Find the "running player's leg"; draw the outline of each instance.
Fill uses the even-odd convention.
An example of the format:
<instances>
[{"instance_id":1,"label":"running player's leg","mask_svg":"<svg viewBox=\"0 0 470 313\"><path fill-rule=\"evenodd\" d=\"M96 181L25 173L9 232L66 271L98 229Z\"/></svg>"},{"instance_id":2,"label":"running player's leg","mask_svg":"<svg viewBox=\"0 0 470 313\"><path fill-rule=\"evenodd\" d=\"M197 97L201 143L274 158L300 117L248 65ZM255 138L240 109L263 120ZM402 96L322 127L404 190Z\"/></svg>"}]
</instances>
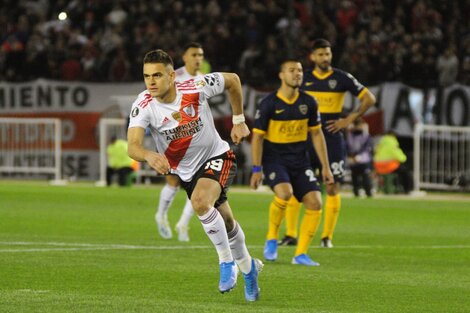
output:
<instances>
[{"instance_id":1,"label":"running player's leg","mask_svg":"<svg viewBox=\"0 0 470 313\"><path fill-rule=\"evenodd\" d=\"M217 252L219 258L220 274L219 291L223 293L227 292L234 288L236 284L236 266L231 251L225 223L223 217L214 206L216 201L219 197L222 190L220 184L216 181L209 178L202 177L198 179L191 196L191 201L195 212L196 212L205 232L213 244Z\"/></svg>"},{"instance_id":2,"label":"running player's leg","mask_svg":"<svg viewBox=\"0 0 470 313\"><path fill-rule=\"evenodd\" d=\"M243 274L245 282L245 296L247 301L255 301L259 298L258 273L263 269L263 263L259 260L251 257L245 243L245 235L241 226L234 218L230 207L227 200L217 208L224 218L226 225L228 231L228 235L231 251L235 261Z\"/></svg>"},{"instance_id":3,"label":"running player's leg","mask_svg":"<svg viewBox=\"0 0 470 313\"><path fill-rule=\"evenodd\" d=\"M236 171L236 163L235 156L231 150L221 155L208 160L196 173L191 182L183 182L182 184L191 200L193 208L202 224L204 230L216 249L219 257L220 273L219 289L222 293L227 292L234 288L236 284L237 272L237 267L232 256L224 219L215 207L218 207L227 200L226 196L226 192L232 181Z\"/></svg>"},{"instance_id":4,"label":"running player's leg","mask_svg":"<svg viewBox=\"0 0 470 313\"><path fill-rule=\"evenodd\" d=\"M275 261L277 258L277 249L279 234L279 230L281 223L284 218L288 200L292 197L293 193L292 187L290 181L289 175L286 168L279 164L264 164L263 170L266 183L270 186L274 193L274 198L269 207L269 218L268 231L264 251L264 259L270 261Z\"/></svg>"},{"instance_id":5,"label":"running player's leg","mask_svg":"<svg viewBox=\"0 0 470 313\"><path fill-rule=\"evenodd\" d=\"M298 199L302 199L305 209L300 228L298 242L294 257L292 261L293 264L297 264L311 266L317 266L320 264L310 259L310 258L307 254L310 244L317 230L321 220L321 195L319 185L313 171L309 166L296 172L292 177L292 183L294 192L294 196Z\"/></svg>"},{"instance_id":6,"label":"running player's leg","mask_svg":"<svg viewBox=\"0 0 470 313\"><path fill-rule=\"evenodd\" d=\"M298 227L298 223L301 206L301 204L295 197L291 197L288 202L286 209L285 218L286 230L286 234L284 238L278 243L281 245L293 245L293 246L297 245Z\"/></svg>"},{"instance_id":7,"label":"running player's leg","mask_svg":"<svg viewBox=\"0 0 470 313\"><path fill-rule=\"evenodd\" d=\"M180 218L176 225L175 230L177 231L178 235L178 240L181 241L186 242L190 240L188 231L189 229L189 224L191 219L194 214L194 211L191 202L189 198L187 198L186 202L184 207Z\"/></svg>"},{"instance_id":8,"label":"running player's leg","mask_svg":"<svg viewBox=\"0 0 470 313\"><path fill-rule=\"evenodd\" d=\"M344 140L342 134L334 134L336 135L325 136L327 146L331 172L332 172L336 184L326 185L326 196L324 209L325 209L323 229L321 237L321 246L324 247L329 248L333 247L332 242L333 236L341 209L341 202L340 189L344 174L345 156Z\"/></svg>"},{"instance_id":9,"label":"running player's leg","mask_svg":"<svg viewBox=\"0 0 470 313\"><path fill-rule=\"evenodd\" d=\"M167 215L170 206L178 190L180 185L180 181L178 176L173 175L165 175L166 184L162 189L160 193L159 203L157 209L155 216L155 220L157 224L157 228L160 234L163 238L168 239L172 238L172 232L169 223Z\"/></svg>"}]
</instances>

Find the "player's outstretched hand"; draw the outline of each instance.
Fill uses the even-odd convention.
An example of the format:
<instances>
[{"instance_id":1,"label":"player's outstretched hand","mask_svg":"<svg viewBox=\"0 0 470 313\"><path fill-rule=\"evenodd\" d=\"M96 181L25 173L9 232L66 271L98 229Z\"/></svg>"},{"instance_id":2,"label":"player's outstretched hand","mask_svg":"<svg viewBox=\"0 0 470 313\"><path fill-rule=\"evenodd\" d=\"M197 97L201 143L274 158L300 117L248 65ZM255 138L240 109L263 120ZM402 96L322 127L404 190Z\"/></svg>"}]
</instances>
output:
<instances>
[{"instance_id":1,"label":"player's outstretched hand","mask_svg":"<svg viewBox=\"0 0 470 313\"><path fill-rule=\"evenodd\" d=\"M262 173L260 172L256 172L258 173L252 173L252 175L250 181L250 186L251 188L256 190L260 184L262 180Z\"/></svg>"},{"instance_id":2,"label":"player's outstretched hand","mask_svg":"<svg viewBox=\"0 0 470 313\"><path fill-rule=\"evenodd\" d=\"M237 124L233 125L233 127L231 131L231 138L234 143L234 144L239 145L237 144L241 143L242 139L248 136L249 136L250 132L246 123L239 123L241 124Z\"/></svg>"},{"instance_id":3,"label":"player's outstretched hand","mask_svg":"<svg viewBox=\"0 0 470 313\"><path fill-rule=\"evenodd\" d=\"M329 132L334 133L335 133L345 128L349 125L349 121L346 119L340 119L336 120L330 120L326 122L327 124L326 128Z\"/></svg>"},{"instance_id":4,"label":"player's outstretched hand","mask_svg":"<svg viewBox=\"0 0 470 313\"><path fill-rule=\"evenodd\" d=\"M327 185L332 184L334 184L334 178L329 167L322 169L323 182Z\"/></svg>"},{"instance_id":5,"label":"player's outstretched hand","mask_svg":"<svg viewBox=\"0 0 470 313\"><path fill-rule=\"evenodd\" d=\"M165 155L154 152L150 152L146 154L145 159L149 165L150 166L159 174L164 175L169 173L170 171L170 166L168 160Z\"/></svg>"}]
</instances>

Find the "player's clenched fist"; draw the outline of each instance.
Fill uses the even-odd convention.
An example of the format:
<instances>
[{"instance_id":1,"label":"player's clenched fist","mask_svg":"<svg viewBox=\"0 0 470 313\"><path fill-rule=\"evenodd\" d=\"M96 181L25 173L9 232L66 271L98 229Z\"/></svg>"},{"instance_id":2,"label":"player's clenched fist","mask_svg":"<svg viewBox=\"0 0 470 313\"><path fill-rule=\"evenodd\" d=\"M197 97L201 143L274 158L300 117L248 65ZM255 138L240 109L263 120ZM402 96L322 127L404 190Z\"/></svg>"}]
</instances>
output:
<instances>
[{"instance_id":1,"label":"player's clenched fist","mask_svg":"<svg viewBox=\"0 0 470 313\"><path fill-rule=\"evenodd\" d=\"M148 152L145 157L145 159L150 166L159 174L163 175L168 174L170 170L170 166L168 161L165 155L154 152Z\"/></svg>"}]
</instances>

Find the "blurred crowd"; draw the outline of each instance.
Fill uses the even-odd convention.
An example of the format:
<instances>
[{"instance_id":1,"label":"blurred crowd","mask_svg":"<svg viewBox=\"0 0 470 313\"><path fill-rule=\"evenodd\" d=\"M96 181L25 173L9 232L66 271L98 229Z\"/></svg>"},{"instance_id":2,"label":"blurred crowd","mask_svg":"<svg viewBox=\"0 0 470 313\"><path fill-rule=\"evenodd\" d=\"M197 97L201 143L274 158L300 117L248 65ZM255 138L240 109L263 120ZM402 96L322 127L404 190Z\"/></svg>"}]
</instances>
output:
<instances>
[{"instance_id":1,"label":"blurred crowd","mask_svg":"<svg viewBox=\"0 0 470 313\"><path fill-rule=\"evenodd\" d=\"M470 85L470 20L466 17L470 9L470 0L404 0L400 1L384 0L231 0L137 0L133 1L113 0L3 0L0 9L0 81L26 81L41 77L59 80L104 82L141 81L142 57L148 50L159 48L166 49L181 66L182 47L191 40L203 44L206 58L214 71L234 71L241 76L243 82L256 87L272 87L278 84L277 74L279 61L287 57L301 58L305 66L309 66L308 54L311 43L317 37L327 38L334 46L334 65L352 73L364 84L371 85L387 81L399 81L418 87L446 86L457 82Z\"/></svg>"}]
</instances>

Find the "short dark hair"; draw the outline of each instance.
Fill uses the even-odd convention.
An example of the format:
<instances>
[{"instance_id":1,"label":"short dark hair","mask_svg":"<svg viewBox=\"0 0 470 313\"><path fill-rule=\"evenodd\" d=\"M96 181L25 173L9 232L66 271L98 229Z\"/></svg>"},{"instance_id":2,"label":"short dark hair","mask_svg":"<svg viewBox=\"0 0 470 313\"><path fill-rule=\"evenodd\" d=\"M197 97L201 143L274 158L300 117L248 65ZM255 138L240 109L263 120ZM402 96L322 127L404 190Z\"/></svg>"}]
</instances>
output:
<instances>
[{"instance_id":1,"label":"short dark hair","mask_svg":"<svg viewBox=\"0 0 470 313\"><path fill-rule=\"evenodd\" d=\"M284 65L287 63L292 62L297 63L301 63L298 59L290 58L286 59L284 59L281 63L279 67L279 71L282 72L283 70Z\"/></svg>"},{"instance_id":2,"label":"short dark hair","mask_svg":"<svg viewBox=\"0 0 470 313\"><path fill-rule=\"evenodd\" d=\"M184 47L184 51L185 53L188 49L193 48L198 48L202 49L202 45L200 43L196 42L191 42L187 44Z\"/></svg>"},{"instance_id":3,"label":"short dark hair","mask_svg":"<svg viewBox=\"0 0 470 313\"><path fill-rule=\"evenodd\" d=\"M329 41L325 39L320 38L315 40L312 45L312 51L314 51L321 48L331 48L331 45Z\"/></svg>"},{"instance_id":4,"label":"short dark hair","mask_svg":"<svg viewBox=\"0 0 470 313\"><path fill-rule=\"evenodd\" d=\"M161 63L165 65L165 66L170 65L173 67L173 61L171 57L164 51L160 49L156 49L158 50L153 50L148 52L144 57L143 62L144 64L149 63Z\"/></svg>"}]
</instances>

